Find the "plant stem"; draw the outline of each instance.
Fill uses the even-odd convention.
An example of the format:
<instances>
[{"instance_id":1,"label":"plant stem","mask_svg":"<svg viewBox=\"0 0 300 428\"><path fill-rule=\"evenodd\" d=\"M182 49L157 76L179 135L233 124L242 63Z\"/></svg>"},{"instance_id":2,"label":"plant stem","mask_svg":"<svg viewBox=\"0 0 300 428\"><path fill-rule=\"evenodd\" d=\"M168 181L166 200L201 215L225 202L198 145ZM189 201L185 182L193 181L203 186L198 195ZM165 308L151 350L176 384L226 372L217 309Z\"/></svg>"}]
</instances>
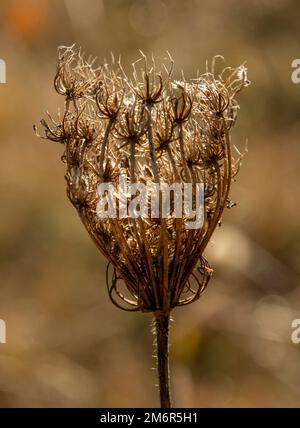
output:
<instances>
[{"instance_id":1,"label":"plant stem","mask_svg":"<svg viewBox=\"0 0 300 428\"><path fill-rule=\"evenodd\" d=\"M158 375L160 396L161 408L171 408L170 389L169 362L169 324L170 316L169 312L155 312L156 343L157 367L157 371Z\"/></svg>"}]
</instances>

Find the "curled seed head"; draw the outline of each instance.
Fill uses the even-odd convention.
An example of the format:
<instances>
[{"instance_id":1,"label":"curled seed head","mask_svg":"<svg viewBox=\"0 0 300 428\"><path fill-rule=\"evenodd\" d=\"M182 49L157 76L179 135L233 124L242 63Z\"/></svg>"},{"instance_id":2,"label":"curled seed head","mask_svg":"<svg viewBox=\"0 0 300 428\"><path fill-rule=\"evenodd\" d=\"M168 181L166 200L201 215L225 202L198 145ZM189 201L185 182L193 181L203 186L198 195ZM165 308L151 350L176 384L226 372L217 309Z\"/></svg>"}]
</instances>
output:
<instances>
[{"instance_id":1,"label":"curled seed head","mask_svg":"<svg viewBox=\"0 0 300 428\"><path fill-rule=\"evenodd\" d=\"M117 306L127 310L155 311L167 310L190 303L199 298L213 272L202 254L221 218L224 208L233 205L228 197L232 180L238 171L242 155L234 159L231 147L229 133L235 123L239 107L236 98L240 91L249 84L246 67L226 68L219 74L215 73L215 58L205 73L193 80L173 80L173 60L169 57L159 70L153 57L149 62L144 54L134 63L132 77L125 74L121 64L109 63L96 67L93 60L85 58L82 52L72 47L59 47L57 70L54 81L56 91L65 97L65 112L56 119L42 120L41 124L44 130L44 138L64 145L63 159L66 164L67 195L77 210L84 225L99 249L108 258L107 283L110 298ZM176 211L174 195L170 194L170 207L168 215L164 216L161 207L156 216L150 215L121 215L122 208L128 210L133 201L131 196L119 190L107 191L107 204L116 200L113 214L109 218L99 216L99 185L117 185L125 175L125 185L144 183L151 191L157 185L177 185L203 183L204 191L204 220L201 227L192 230L186 227L187 218L173 215ZM149 193L145 196L148 214L151 210L151 197ZM139 204L135 204L132 213L139 212ZM143 190L136 190L140 197Z\"/></svg>"}]
</instances>

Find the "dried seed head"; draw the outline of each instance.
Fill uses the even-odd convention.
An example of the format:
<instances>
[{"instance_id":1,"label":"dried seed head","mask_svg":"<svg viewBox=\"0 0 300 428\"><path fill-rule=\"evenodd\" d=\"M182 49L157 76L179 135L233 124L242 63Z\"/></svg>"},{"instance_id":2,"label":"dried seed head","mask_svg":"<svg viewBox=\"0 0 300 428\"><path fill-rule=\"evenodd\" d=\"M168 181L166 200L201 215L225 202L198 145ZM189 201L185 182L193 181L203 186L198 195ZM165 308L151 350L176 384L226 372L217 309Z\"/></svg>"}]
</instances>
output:
<instances>
[{"instance_id":1,"label":"dried seed head","mask_svg":"<svg viewBox=\"0 0 300 428\"><path fill-rule=\"evenodd\" d=\"M203 256L203 252L221 218L224 209L229 203L229 192L232 180L238 170L243 155L234 160L231 149L229 133L235 122L238 110L236 95L249 84L244 66L232 69L228 67L216 76L214 59L210 70L190 82L172 80L173 61L169 58L170 66L158 71L153 58L149 63L144 54L133 66L132 79L126 75L120 63L105 64L96 68L92 60L86 60L82 52L73 47L59 47L55 89L66 98L64 114L56 120L41 121L44 131L44 138L65 144L63 159L66 164L67 195L77 210L84 225L97 246L109 261L107 272L107 284L110 298L117 306L127 310L156 311L169 311L175 307L190 303L198 298L208 283L212 270ZM107 191L107 205L112 200L117 201L113 216L99 217L98 203L99 199L98 186L103 184L119 186L120 177L127 176L125 185L132 184L137 185L137 193L141 195L140 183L146 184L150 190L157 185L172 185L188 183L204 183L204 222L198 229L187 229L185 213L182 218L174 215L175 207L174 196L170 195L170 208L167 216L163 216L161 206L157 216L120 215L122 208L126 210L133 201L131 196L119 190ZM148 213L152 211L150 193L146 197ZM132 213L140 212L138 202Z\"/></svg>"}]
</instances>

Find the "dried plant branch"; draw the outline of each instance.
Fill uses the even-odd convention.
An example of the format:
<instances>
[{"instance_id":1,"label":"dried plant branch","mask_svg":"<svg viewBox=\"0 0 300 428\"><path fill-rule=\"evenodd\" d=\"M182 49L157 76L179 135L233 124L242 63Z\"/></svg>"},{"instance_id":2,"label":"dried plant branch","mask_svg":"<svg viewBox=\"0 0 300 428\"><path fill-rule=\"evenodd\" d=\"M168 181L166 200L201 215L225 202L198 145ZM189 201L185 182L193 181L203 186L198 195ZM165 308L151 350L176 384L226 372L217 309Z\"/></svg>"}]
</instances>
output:
<instances>
[{"instance_id":1,"label":"dried plant branch","mask_svg":"<svg viewBox=\"0 0 300 428\"><path fill-rule=\"evenodd\" d=\"M169 332L170 314L167 312L161 311L163 312L155 312L155 344L157 363L157 368L159 384L160 398L161 408L170 408L171 406L170 386L169 363Z\"/></svg>"},{"instance_id":2,"label":"dried plant branch","mask_svg":"<svg viewBox=\"0 0 300 428\"><path fill-rule=\"evenodd\" d=\"M244 65L234 69L227 67L218 76L215 71L216 57L203 75L189 81L184 80L175 81L172 77L174 62L168 53L167 64L162 64L160 71L152 57L150 62L142 52L139 61L134 63L132 77L126 75L119 61L97 67L94 60L86 59L82 52L72 46L58 48L58 63L54 83L56 91L65 98L65 111L56 119L42 120L41 124L44 129L44 138L64 145L64 153L62 159L66 166L67 195L77 211L85 227L98 248L108 260L107 283L109 297L116 306L128 311L152 312L155 316L157 340L157 359L162 406L169 407L168 334L168 324L171 311L177 306L187 305L198 299L207 285L212 273L203 253L216 227L220 223L224 208L231 205L229 198L231 184L239 169L242 156L233 159L230 141L230 132L236 120L239 107L236 100L237 94L249 84ZM129 184L145 183L151 190L157 184L172 185L176 183L204 183L204 222L198 229L187 229L187 216L175 217L172 206L167 217L163 216L160 208L158 216L132 218L120 215L123 205L126 209L132 200L120 192L115 192L109 196L109 202L115 198L117 202L115 215L109 218L101 217L97 210L99 198L98 185L109 183L118 186L121 175L126 175ZM151 210L151 199L148 195L149 212Z\"/></svg>"}]
</instances>

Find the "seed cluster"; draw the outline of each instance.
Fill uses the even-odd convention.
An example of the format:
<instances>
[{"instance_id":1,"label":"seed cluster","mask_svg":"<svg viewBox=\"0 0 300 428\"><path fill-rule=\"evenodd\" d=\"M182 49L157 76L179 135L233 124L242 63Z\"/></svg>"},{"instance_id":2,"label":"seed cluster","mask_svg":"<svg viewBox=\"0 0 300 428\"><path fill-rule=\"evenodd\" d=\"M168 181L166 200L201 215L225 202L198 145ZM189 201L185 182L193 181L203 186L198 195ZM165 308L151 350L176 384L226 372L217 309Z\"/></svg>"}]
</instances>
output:
<instances>
[{"instance_id":1,"label":"seed cluster","mask_svg":"<svg viewBox=\"0 0 300 428\"><path fill-rule=\"evenodd\" d=\"M160 311L170 312L173 307L190 303L198 298L208 283L212 270L203 256L203 252L220 220L225 207L231 205L229 198L230 185L238 171L242 156L233 157L230 142L229 133L235 122L239 108L235 96L249 84L244 65L234 69L227 67L219 75L215 71L215 58L205 73L192 80L173 80L173 62L170 55L158 71L154 58L149 59L141 52L141 58L133 64L133 71L130 78L124 71L120 63L113 59L97 67L93 59L85 57L81 51L72 46L58 48L58 64L54 83L56 91L66 98L64 111L55 119L49 115L48 121L42 120L44 138L65 145L62 159L66 165L67 194L96 245L109 261L107 272L107 284L110 298L117 306L127 310ZM167 218L131 217L100 218L97 214L98 193L97 186L102 183L118 183L120 175L126 175L129 183L143 183L150 186L156 183L204 183L204 223L200 229L187 229L186 218L176 218L171 210ZM120 202L124 195L115 195Z\"/></svg>"}]
</instances>

